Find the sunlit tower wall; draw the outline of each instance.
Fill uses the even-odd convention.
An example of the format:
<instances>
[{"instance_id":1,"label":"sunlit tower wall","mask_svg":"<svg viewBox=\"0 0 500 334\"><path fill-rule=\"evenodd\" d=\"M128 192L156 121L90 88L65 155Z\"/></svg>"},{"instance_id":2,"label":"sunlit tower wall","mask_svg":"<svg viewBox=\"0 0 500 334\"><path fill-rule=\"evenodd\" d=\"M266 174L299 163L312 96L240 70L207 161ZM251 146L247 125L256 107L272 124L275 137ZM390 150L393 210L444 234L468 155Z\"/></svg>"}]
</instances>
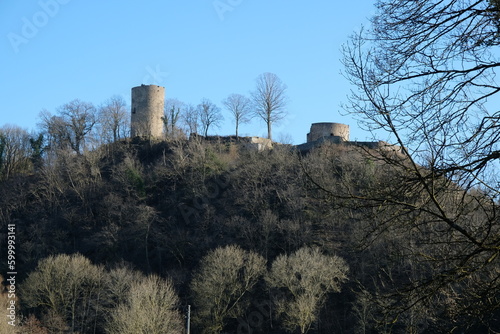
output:
<instances>
[{"instance_id":1,"label":"sunlit tower wall","mask_svg":"<svg viewBox=\"0 0 500 334\"><path fill-rule=\"evenodd\" d=\"M321 123L313 123L311 126L310 133L307 134L307 142L313 142L317 140L325 137L334 138L338 140L338 141L347 142L349 141L349 126L344 124L338 123L323 122Z\"/></svg>"},{"instance_id":2,"label":"sunlit tower wall","mask_svg":"<svg viewBox=\"0 0 500 334\"><path fill-rule=\"evenodd\" d=\"M157 85L140 85L142 86L133 87L131 94L131 137L162 138L163 136L163 124L164 110L165 88Z\"/></svg>"}]
</instances>

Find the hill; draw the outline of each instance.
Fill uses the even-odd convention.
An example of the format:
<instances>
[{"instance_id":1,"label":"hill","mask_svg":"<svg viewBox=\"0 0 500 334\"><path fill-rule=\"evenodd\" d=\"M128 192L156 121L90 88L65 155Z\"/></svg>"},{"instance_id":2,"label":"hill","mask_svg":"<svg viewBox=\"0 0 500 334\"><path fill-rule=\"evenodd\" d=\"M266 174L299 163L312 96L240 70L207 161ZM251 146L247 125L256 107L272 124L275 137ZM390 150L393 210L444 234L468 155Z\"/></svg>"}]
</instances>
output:
<instances>
[{"instance_id":1,"label":"hill","mask_svg":"<svg viewBox=\"0 0 500 334\"><path fill-rule=\"evenodd\" d=\"M42 321L40 328L49 328L56 318L74 331L103 333L110 313L100 314L97 299L89 298L89 302L96 315L90 315L85 307L77 310L80 317L69 317L63 309L51 309L43 303L26 302L31 298L22 294L23 283L40 270L40 260L62 254L81 255L110 274L121 268L142 275L154 275L171 280L179 299L176 310L182 314L188 304L193 306L194 327L201 331L214 321L201 316L207 302L196 297L193 283L211 251L233 246L262 258L268 271L284 255L291 256L303 249L317 249L325 256L341 258L349 269L346 279L338 279L338 289L329 290L325 284L321 290L327 292L311 314L310 331L320 333L369 331L382 333L387 319L387 294L395 286L405 286L430 275L431 267L412 256L417 253L439 254L435 244L425 242L426 237L417 236L404 224L388 226L389 221L403 220L405 212L398 206L382 208L377 201L360 202L358 198L384 196L389 201L403 194L395 190L407 176L399 166L388 165L385 160L389 151L369 147L326 142L302 155L287 145L265 150L250 150L235 142L207 141L197 138L193 140L164 141L126 140L103 146L96 150L79 155L64 151L51 152L36 172L7 179L0 186L0 219L3 242L9 224L15 225L17 245L17 280L20 285L21 315L33 314ZM262 272L232 305L236 308L224 315L221 329L228 332L279 333L294 327L288 323L293 320L279 305L292 306L294 300L285 288L272 288ZM414 325L430 333L453 317L442 310L450 305L428 306L416 312L402 313L404 317L391 326L394 332L406 332ZM296 284L307 281L305 274L296 268ZM239 281L244 281L249 269L243 265L238 273ZM411 193L406 201L419 202L419 193ZM397 304L408 305L413 301L400 298ZM413 223L428 218L414 216ZM7 257L2 257L2 267L7 267ZM307 273L316 271L312 261ZM409 243L415 252L408 253ZM385 194L393 192L392 199Z\"/></svg>"}]
</instances>

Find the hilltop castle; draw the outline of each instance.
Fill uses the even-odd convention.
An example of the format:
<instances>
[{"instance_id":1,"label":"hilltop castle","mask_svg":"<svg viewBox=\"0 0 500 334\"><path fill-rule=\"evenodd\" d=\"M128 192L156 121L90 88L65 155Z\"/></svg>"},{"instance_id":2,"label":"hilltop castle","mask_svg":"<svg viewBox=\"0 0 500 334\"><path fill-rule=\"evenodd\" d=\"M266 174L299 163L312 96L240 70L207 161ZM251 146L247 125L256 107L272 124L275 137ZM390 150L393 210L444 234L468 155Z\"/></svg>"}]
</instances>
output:
<instances>
[{"instance_id":1,"label":"hilltop castle","mask_svg":"<svg viewBox=\"0 0 500 334\"><path fill-rule=\"evenodd\" d=\"M332 143L353 146L359 146L371 149L382 149L397 152L401 152L400 148L383 141L376 141L372 142L362 141L350 141L350 135L349 126L341 123L323 122L319 123L312 123L310 131L307 135L307 139L306 143L295 146L302 153L306 153L315 147L321 146L324 143Z\"/></svg>"},{"instance_id":2,"label":"hilltop castle","mask_svg":"<svg viewBox=\"0 0 500 334\"><path fill-rule=\"evenodd\" d=\"M157 85L144 85L132 87L131 116L131 137L142 137L159 139L163 138L163 127L165 88ZM381 148L385 149L390 148L395 151L399 149L383 141L371 142L351 142L349 138L349 126L341 123L326 122L312 123L310 131L307 135L307 139L306 143L295 146L299 152L305 153L309 152L312 148L319 146L326 142L349 145L354 145L361 146L373 149ZM269 139L258 137L245 137L235 138L231 136L222 137L218 136L211 136L206 140L214 140L230 142L234 141L238 141L248 148L255 149L260 151L266 149L272 148L273 143ZM191 138L205 138L196 134L191 134Z\"/></svg>"}]
</instances>

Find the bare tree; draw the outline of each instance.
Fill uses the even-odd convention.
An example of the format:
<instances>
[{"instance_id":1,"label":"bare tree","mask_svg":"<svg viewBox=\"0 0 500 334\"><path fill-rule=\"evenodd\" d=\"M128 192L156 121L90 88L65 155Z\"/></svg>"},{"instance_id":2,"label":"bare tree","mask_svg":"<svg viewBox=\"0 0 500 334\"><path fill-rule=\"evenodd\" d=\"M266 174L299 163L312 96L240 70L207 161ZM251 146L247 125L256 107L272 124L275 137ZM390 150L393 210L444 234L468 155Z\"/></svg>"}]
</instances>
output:
<instances>
[{"instance_id":1,"label":"bare tree","mask_svg":"<svg viewBox=\"0 0 500 334\"><path fill-rule=\"evenodd\" d=\"M211 126L216 126L217 128L224 119L218 107L208 99L204 98L201 102L197 107L199 116L200 116L200 121L204 132L204 136L207 137L208 135L208 131Z\"/></svg>"},{"instance_id":2,"label":"bare tree","mask_svg":"<svg viewBox=\"0 0 500 334\"><path fill-rule=\"evenodd\" d=\"M272 140L272 124L281 120L286 117L286 106L288 98L287 98L286 93L287 87L276 74L270 73L263 73L256 79L256 89L251 93L254 105L255 115L261 118L266 123L268 132L268 138Z\"/></svg>"},{"instance_id":3,"label":"bare tree","mask_svg":"<svg viewBox=\"0 0 500 334\"><path fill-rule=\"evenodd\" d=\"M35 271L30 274L21 286L21 298L28 307L41 307L44 312L50 311L67 322L73 332L78 331L85 332L88 327L92 327L96 313L89 305L96 305L97 298L103 277L103 269L92 264L86 257L79 255L65 255L51 256L40 261Z\"/></svg>"},{"instance_id":4,"label":"bare tree","mask_svg":"<svg viewBox=\"0 0 500 334\"><path fill-rule=\"evenodd\" d=\"M203 329L202 333L220 333L223 329L227 319L240 317L245 308L244 298L252 289L265 270L265 260L258 254L245 251L237 246L227 246L223 248L218 248L208 254L202 259L200 269L194 276L191 286L198 311L194 319Z\"/></svg>"},{"instance_id":5,"label":"bare tree","mask_svg":"<svg viewBox=\"0 0 500 334\"><path fill-rule=\"evenodd\" d=\"M59 108L59 113L65 122L69 135L69 142L72 149L78 154L80 154L84 146L86 137L90 132L96 123L97 120L96 115L96 109L93 104L76 99L65 104Z\"/></svg>"},{"instance_id":6,"label":"bare tree","mask_svg":"<svg viewBox=\"0 0 500 334\"><path fill-rule=\"evenodd\" d=\"M176 294L171 281L162 279L153 275L143 279L133 282L126 296L126 301L111 312L111 319L108 324L107 329L107 333L132 334L175 334L182 332L182 321L180 315L177 310L179 300Z\"/></svg>"},{"instance_id":7,"label":"bare tree","mask_svg":"<svg viewBox=\"0 0 500 334\"><path fill-rule=\"evenodd\" d=\"M10 178L13 174L30 172L32 169L32 161L31 163L32 150L30 144L30 136L27 131L17 126L6 125L0 128L0 180Z\"/></svg>"},{"instance_id":8,"label":"bare tree","mask_svg":"<svg viewBox=\"0 0 500 334\"><path fill-rule=\"evenodd\" d=\"M104 281L104 288L105 292L102 305L107 308L106 312L110 312L118 307L119 305L127 303L129 296L129 292L133 284L144 280L144 276L141 272L131 269L125 264L120 264L120 265L109 270L105 276ZM108 198L107 201L111 201Z\"/></svg>"},{"instance_id":9,"label":"bare tree","mask_svg":"<svg viewBox=\"0 0 500 334\"><path fill-rule=\"evenodd\" d=\"M320 309L325 301L327 294L340 291L341 283L347 280L348 267L343 259L334 255L329 256L322 254L318 248L312 248L304 247L290 255L280 255L273 263L270 271L266 278L269 287L277 289L286 289L286 294L277 298L277 313L281 316L284 327L292 333L298 329L302 333L306 333L317 319Z\"/></svg>"},{"instance_id":10,"label":"bare tree","mask_svg":"<svg viewBox=\"0 0 500 334\"><path fill-rule=\"evenodd\" d=\"M177 137L179 131L178 126L178 122L180 118L182 109L183 111L186 106L185 103L176 99L166 99L164 106L164 115L163 119L165 127L167 137L173 138Z\"/></svg>"},{"instance_id":11,"label":"bare tree","mask_svg":"<svg viewBox=\"0 0 500 334\"><path fill-rule=\"evenodd\" d=\"M101 136L108 142L116 142L116 141L127 137L130 129L130 116L126 107L127 105L123 97L116 95L105 101L103 105L100 106L98 114L98 118L102 133Z\"/></svg>"},{"instance_id":12,"label":"bare tree","mask_svg":"<svg viewBox=\"0 0 500 334\"><path fill-rule=\"evenodd\" d=\"M81 154L84 148L87 137L92 130L97 121L97 112L93 104L76 99L65 104L58 108L58 115L54 116L44 109L40 114L43 129L45 130L52 145L58 148L62 148L69 147L78 154Z\"/></svg>"},{"instance_id":13,"label":"bare tree","mask_svg":"<svg viewBox=\"0 0 500 334\"><path fill-rule=\"evenodd\" d=\"M496 312L500 287L497 276L491 275L500 265L498 215L500 146L500 113L497 107L487 102L500 93L500 87L495 79L500 63L496 49L500 43L499 34L499 1L402 1L378 0L376 6L378 11L372 20L372 28L356 34L344 48L345 75L354 85L346 111L358 115L363 125L370 130L386 130L401 148L405 159L387 156L385 160L401 180L380 191L357 197L366 205L380 204L383 210L393 209L405 214L378 226L406 229L418 241L431 245L432 252L412 249L406 254L421 263L432 257L434 263L425 279L412 280L404 290L397 286L398 296L387 310L398 310L392 320L410 308L447 297L456 304L446 310L449 321L464 327L479 323L492 324L490 316ZM416 230L414 217L425 217ZM459 298L454 291L463 291Z\"/></svg>"},{"instance_id":14,"label":"bare tree","mask_svg":"<svg viewBox=\"0 0 500 334\"><path fill-rule=\"evenodd\" d=\"M191 104L187 104L183 109L182 118L189 133L190 134L196 134L198 133L198 129L200 125L200 119L199 110Z\"/></svg>"},{"instance_id":15,"label":"bare tree","mask_svg":"<svg viewBox=\"0 0 500 334\"><path fill-rule=\"evenodd\" d=\"M239 134L238 132L240 124L248 123L251 119L251 100L244 96L240 94L232 94L222 101L222 104L229 110L231 114L234 118L235 126L235 132L237 138Z\"/></svg>"},{"instance_id":16,"label":"bare tree","mask_svg":"<svg viewBox=\"0 0 500 334\"><path fill-rule=\"evenodd\" d=\"M42 325L40 321L32 314L30 314L30 316L26 318L23 322L22 327L22 333L25 334L49 334L48 329L43 326ZM11 334L17 333L12 331L12 328L11 331L5 333L13 333ZM4 333L0 331L0 333L2 333L3 334Z\"/></svg>"},{"instance_id":17,"label":"bare tree","mask_svg":"<svg viewBox=\"0 0 500 334\"><path fill-rule=\"evenodd\" d=\"M66 125L62 117L53 115L47 110L45 109L39 113L40 121L39 125L43 133L47 139L48 149L56 150L59 149L65 149L69 148L69 135L67 132Z\"/></svg>"}]
</instances>

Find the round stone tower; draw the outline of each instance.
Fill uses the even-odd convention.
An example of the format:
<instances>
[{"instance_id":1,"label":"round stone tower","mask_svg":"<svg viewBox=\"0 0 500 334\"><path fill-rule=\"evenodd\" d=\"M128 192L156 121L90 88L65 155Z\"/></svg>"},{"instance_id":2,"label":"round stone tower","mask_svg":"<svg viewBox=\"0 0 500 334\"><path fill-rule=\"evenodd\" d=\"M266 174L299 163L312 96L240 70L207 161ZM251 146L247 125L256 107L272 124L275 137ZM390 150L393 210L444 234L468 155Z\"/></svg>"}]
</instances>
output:
<instances>
[{"instance_id":1,"label":"round stone tower","mask_svg":"<svg viewBox=\"0 0 500 334\"><path fill-rule=\"evenodd\" d=\"M132 88L131 115L131 137L161 138L163 135L163 124L164 108L165 88L157 85L142 85Z\"/></svg>"},{"instance_id":2,"label":"round stone tower","mask_svg":"<svg viewBox=\"0 0 500 334\"><path fill-rule=\"evenodd\" d=\"M341 142L345 141L349 141L349 127L348 125L337 123L323 122L321 123L313 123L311 126L310 133L307 134L307 142L313 142L321 138L326 137L332 138L337 140Z\"/></svg>"}]
</instances>

